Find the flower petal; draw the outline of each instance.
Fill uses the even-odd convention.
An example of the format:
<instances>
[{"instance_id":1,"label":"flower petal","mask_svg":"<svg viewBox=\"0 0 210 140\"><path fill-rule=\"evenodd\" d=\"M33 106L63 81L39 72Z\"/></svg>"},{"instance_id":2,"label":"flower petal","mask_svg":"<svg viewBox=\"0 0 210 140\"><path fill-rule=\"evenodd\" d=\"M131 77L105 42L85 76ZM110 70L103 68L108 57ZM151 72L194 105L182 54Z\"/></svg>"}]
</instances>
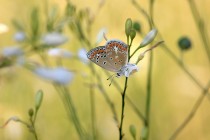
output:
<instances>
[{"instance_id":1,"label":"flower petal","mask_svg":"<svg viewBox=\"0 0 210 140\"><path fill-rule=\"evenodd\" d=\"M18 32L14 34L14 37L15 41L19 42L23 42L26 38L26 36L24 32Z\"/></svg>"},{"instance_id":2,"label":"flower petal","mask_svg":"<svg viewBox=\"0 0 210 140\"><path fill-rule=\"evenodd\" d=\"M42 42L46 45L53 46L58 46L64 44L66 41L67 43L68 38L65 36L57 32L51 32L53 33L49 33L45 34L42 38Z\"/></svg>"},{"instance_id":3,"label":"flower petal","mask_svg":"<svg viewBox=\"0 0 210 140\"><path fill-rule=\"evenodd\" d=\"M73 77L73 73L66 69L61 67L54 68L38 67L34 69L34 73L38 75L40 77L46 80L48 80L57 84L66 85L70 83L72 81Z\"/></svg>"},{"instance_id":4,"label":"flower petal","mask_svg":"<svg viewBox=\"0 0 210 140\"><path fill-rule=\"evenodd\" d=\"M80 50L79 48L78 55L79 58L83 63L88 64L89 63L89 59L87 57L87 53L86 49L82 48Z\"/></svg>"},{"instance_id":5,"label":"flower petal","mask_svg":"<svg viewBox=\"0 0 210 140\"><path fill-rule=\"evenodd\" d=\"M66 58L70 58L74 55L72 53L64 49L58 48L52 48L54 49L50 49L48 52L49 57L50 56L59 57L63 58L61 57Z\"/></svg>"},{"instance_id":6,"label":"flower petal","mask_svg":"<svg viewBox=\"0 0 210 140\"><path fill-rule=\"evenodd\" d=\"M5 57L20 56L23 54L23 50L19 47L15 46L8 46L10 47L5 47L2 51L2 55Z\"/></svg>"},{"instance_id":7,"label":"flower petal","mask_svg":"<svg viewBox=\"0 0 210 140\"><path fill-rule=\"evenodd\" d=\"M123 69L122 67L120 71L118 74L120 76L125 75L123 76L128 77L132 74L138 71L139 69L136 64L131 64L130 63L126 64L124 67L123 65Z\"/></svg>"}]
</instances>

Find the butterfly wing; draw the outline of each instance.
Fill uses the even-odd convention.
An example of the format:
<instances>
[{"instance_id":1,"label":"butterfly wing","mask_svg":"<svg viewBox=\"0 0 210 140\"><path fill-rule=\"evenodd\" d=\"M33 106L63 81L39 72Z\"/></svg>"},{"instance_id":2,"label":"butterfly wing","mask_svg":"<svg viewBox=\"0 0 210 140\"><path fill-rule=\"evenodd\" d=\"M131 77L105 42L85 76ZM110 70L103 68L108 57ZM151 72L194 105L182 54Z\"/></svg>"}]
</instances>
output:
<instances>
[{"instance_id":1,"label":"butterfly wing","mask_svg":"<svg viewBox=\"0 0 210 140\"><path fill-rule=\"evenodd\" d=\"M106 45L107 54L108 58L107 56L107 62L115 68L116 72L120 70L123 66L127 64L128 55L127 44L126 44L123 42L119 40L111 40L109 41L108 41Z\"/></svg>"},{"instance_id":2,"label":"butterfly wing","mask_svg":"<svg viewBox=\"0 0 210 140\"><path fill-rule=\"evenodd\" d=\"M105 69L111 71L116 72L115 68L108 62L107 61L107 52L105 46L100 46L98 47L97 47L89 51L87 54L88 59L89 59L96 64Z\"/></svg>"},{"instance_id":3,"label":"butterfly wing","mask_svg":"<svg viewBox=\"0 0 210 140\"><path fill-rule=\"evenodd\" d=\"M95 48L91 50L87 53L87 56L91 61L105 69L110 71L117 72L126 64L127 64L127 45L121 41L115 40L111 40L107 42L105 46L100 46Z\"/></svg>"}]
</instances>

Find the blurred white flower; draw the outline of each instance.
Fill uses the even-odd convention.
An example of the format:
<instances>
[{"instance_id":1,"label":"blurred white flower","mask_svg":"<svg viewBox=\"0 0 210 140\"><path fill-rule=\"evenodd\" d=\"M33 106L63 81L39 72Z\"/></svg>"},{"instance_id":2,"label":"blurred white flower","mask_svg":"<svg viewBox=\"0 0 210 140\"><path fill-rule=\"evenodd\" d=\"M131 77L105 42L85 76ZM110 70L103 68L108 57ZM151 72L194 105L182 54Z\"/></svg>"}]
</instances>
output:
<instances>
[{"instance_id":1,"label":"blurred white flower","mask_svg":"<svg viewBox=\"0 0 210 140\"><path fill-rule=\"evenodd\" d=\"M14 36L15 41L20 42L24 41L26 38L26 37L25 33L20 31L20 32L15 33Z\"/></svg>"},{"instance_id":2,"label":"blurred white flower","mask_svg":"<svg viewBox=\"0 0 210 140\"><path fill-rule=\"evenodd\" d=\"M48 55L51 56L63 58L70 58L74 55L72 53L67 50L59 48L52 48L54 49L50 49L48 52Z\"/></svg>"},{"instance_id":3,"label":"blurred white flower","mask_svg":"<svg viewBox=\"0 0 210 140\"><path fill-rule=\"evenodd\" d=\"M61 67L54 68L40 67L36 67L38 68L34 68L33 70L35 74L44 79L55 83L57 84L66 85L70 83L72 81L73 77L73 73L66 69Z\"/></svg>"},{"instance_id":4,"label":"blurred white flower","mask_svg":"<svg viewBox=\"0 0 210 140\"><path fill-rule=\"evenodd\" d=\"M53 46L58 46L63 44L67 42L68 38L65 36L57 32L51 32L53 33L49 33L45 34L42 38L42 42L46 45Z\"/></svg>"},{"instance_id":5,"label":"blurred white flower","mask_svg":"<svg viewBox=\"0 0 210 140\"><path fill-rule=\"evenodd\" d=\"M20 47L14 46L10 46L5 48L4 48L1 53L2 53L3 56L6 57L20 56L23 55L23 51Z\"/></svg>"},{"instance_id":6,"label":"blurred white flower","mask_svg":"<svg viewBox=\"0 0 210 140\"><path fill-rule=\"evenodd\" d=\"M0 23L0 34L3 33L8 32L9 29L8 26L2 23Z\"/></svg>"},{"instance_id":7,"label":"blurred white flower","mask_svg":"<svg viewBox=\"0 0 210 140\"><path fill-rule=\"evenodd\" d=\"M121 68L121 69L117 74L118 78L119 77L123 75L126 77L128 77L132 74L138 71L139 69L136 64L131 64L129 63L127 64Z\"/></svg>"},{"instance_id":8,"label":"blurred white flower","mask_svg":"<svg viewBox=\"0 0 210 140\"><path fill-rule=\"evenodd\" d=\"M104 34L108 33L107 32L107 29L105 28L101 28L96 38L96 44L98 44L103 40L104 36Z\"/></svg>"},{"instance_id":9,"label":"blurred white flower","mask_svg":"<svg viewBox=\"0 0 210 140\"><path fill-rule=\"evenodd\" d=\"M23 137L24 131L22 126L21 123L12 123L8 125L4 128L5 134L6 137L7 135L6 139L14 139L12 140L17 139L23 139ZM14 117L14 121L17 121L15 119Z\"/></svg>"},{"instance_id":10,"label":"blurred white flower","mask_svg":"<svg viewBox=\"0 0 210 140\"><path fill-rule=\"evenodd\" d=\"M85 48L81 48L80 50L79 48L78 55L79 58L83 63L88 64L89 63L89 59L87 57L87 50Z\"/></svg>"}]
</instances>

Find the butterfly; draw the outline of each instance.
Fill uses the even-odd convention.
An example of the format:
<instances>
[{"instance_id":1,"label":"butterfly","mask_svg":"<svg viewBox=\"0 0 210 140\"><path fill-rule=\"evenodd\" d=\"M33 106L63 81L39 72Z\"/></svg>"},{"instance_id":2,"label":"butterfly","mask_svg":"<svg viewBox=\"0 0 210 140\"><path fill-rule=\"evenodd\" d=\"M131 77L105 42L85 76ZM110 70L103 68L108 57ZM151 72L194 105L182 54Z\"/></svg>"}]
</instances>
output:
<instances>
[{"instance_id":1,"label":"butterfly","mask_svg":"<svg viewBox=\"0 0 210 140\"><path fill-rule=\"evenodd\" d=\"M96 64L101 67L109 71L115 72L117 77L119 77L124 74L125 68L126 64L127 66L128 60L128 45L123 42L119 40L108 40L105 45L106 46L100 46L90 50L87 54L88 59L89 59Z\"/></svg>"}]
</instances>

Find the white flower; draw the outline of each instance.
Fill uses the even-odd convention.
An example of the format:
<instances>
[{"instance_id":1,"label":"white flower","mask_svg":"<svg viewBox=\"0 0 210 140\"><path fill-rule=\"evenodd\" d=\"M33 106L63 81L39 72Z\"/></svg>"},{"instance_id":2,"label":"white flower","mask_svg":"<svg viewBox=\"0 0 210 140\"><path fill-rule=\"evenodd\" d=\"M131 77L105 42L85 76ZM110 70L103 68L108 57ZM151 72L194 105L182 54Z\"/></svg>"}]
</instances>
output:
<instances>
[{"instance_id":1,"label":"white flower","mask_svg":"<svg viewBox=\"0 0 210 140\"><path fill-rule=\"evenodd\" d=\"M50 49L48 52L49 57L50 56L58 57L69 58L70 58L74 55L72 53L64 49L58 48L52 48L54 49Z\"/></svg>"},{"instance_id":2,"label":"white flower","mask_svg":"<svg viewBox=\"0 0 210 140\"><path fill-rule=\"evenodd\" d=\"M0 23L0 34L3 33L8 32L9 29L7 25Z\"/></svg>"},{"instance_id":3,"label":"white flower","mask_svg":"<svg viewBox=\"0 0 210 140\"><path fill-rule=\"evenodd\" d=\"M101 28L96 38L96 44L98 44L103 40L104 36L104 34L108 33L107 32L107 29L106 28L102 28L102 30Z\"/></svg>"},{"instance_id":4,"label":"white flower","mask_svg":"<svg viewBox=\"0 0 210 140\"><path fill-rule=\"evenodd\" d=\"M15 41L20 42L24 41L26 38L26 36L24 32L18 32L16 33L15 33L14 37Z\"/></svg>"},{"instance_id":5,"label":"white flower","mask_svg":"<svg viewBox=\"0 0 210 140\"><path fill-rule=\"evenodd\" d=\"M121 69L117 74L118 78L119 77L123 75L126 77L128 77L132 74L138 71L139 69L136 64L131 64L129 63L127 64L121 68Z\"/></svg>"},{"instance_id":6,"label":"white flower","mask_svg":"<svg viewBox=\"0 0 210 140\"><path fill-rule=\"evenodd\" d=\"M47 45L52 46L58 46L64 44L66 41L67 43L68 38L65 36L57 32L53 32L51 33L45 34L42 38L42 42Z\"/></svg>"},{"instance_id":7,"label":"white flower","mask_svg":"<svg viewBox=\"0 0 210 140\"><path fill-rule=\"evenodd\" d=\"M20 56L23 54L23 50L19 47L15 46L11 46L4 48L2 51L2 55L5 57Z\"/></svg>"},{"instance_id":8,"label":"white flower","mask_svg":"<svg viewBox=\"0 0 210 140\"><path fill-rule=\"evenodd\" d=\"M66 69L61 67L53 68L42 67L38 67L33 70L35 74L36 74L40 77L46 80L53 82L57 84L66 85L70 83L72 81L73 77L73 73Z\"/></svg>"},{"instance_id":9,"label":"white flower","mask_svg":"<svg viewBox=\"0 0 210 140\"><path fill-rule=\"evenodd\" d=\"M80 50L79 48L78 55L79 59L86 64L89 63L89 59L87 57L87 53L86 49L82 48Z\"/></svg>"}]
</instances>

